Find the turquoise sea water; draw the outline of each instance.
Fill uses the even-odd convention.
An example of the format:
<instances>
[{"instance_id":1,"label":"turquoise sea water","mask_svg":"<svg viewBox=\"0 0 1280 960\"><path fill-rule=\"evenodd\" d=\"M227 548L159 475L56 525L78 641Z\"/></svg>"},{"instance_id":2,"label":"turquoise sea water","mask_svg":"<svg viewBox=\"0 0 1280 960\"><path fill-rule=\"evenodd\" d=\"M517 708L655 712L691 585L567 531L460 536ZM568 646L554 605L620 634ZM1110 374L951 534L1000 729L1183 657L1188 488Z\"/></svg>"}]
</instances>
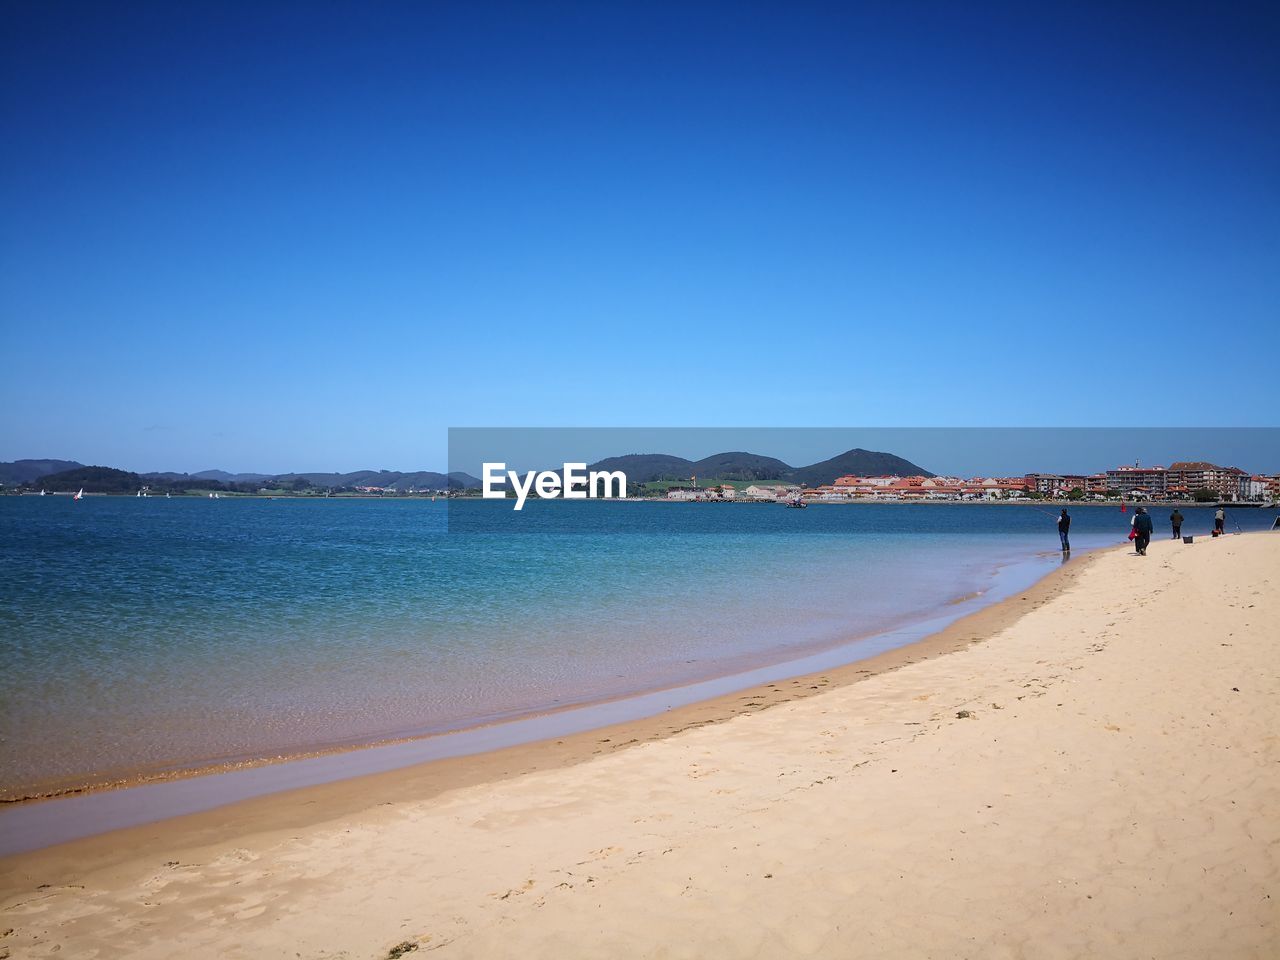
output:
<instances>
[{"instance_id":1,"label":"turquoise sea water","mask_svg":"<svg viewBox=\"0 0 1280 960\"><path fill-rule=\"evenodd\" d=\"M437 732L711 678L825 649L923 617L958 598L987 590L998 567L1031 562L1046 570L1060 561L1052 511L1025 507L892 505L817 506L798 512L771 505L534 502L516 518L507 503L404 500L310 500L0 497L0 704L0 788L13 792L110 776ZM1074 509L1076 550L1122 541L1129 520L1116 507ZM1186 510L1185 532L1208 533L1211 511ZM1269 524L1274 512L1234 512L1246 529Z\"/></svg>"}]
</instances>

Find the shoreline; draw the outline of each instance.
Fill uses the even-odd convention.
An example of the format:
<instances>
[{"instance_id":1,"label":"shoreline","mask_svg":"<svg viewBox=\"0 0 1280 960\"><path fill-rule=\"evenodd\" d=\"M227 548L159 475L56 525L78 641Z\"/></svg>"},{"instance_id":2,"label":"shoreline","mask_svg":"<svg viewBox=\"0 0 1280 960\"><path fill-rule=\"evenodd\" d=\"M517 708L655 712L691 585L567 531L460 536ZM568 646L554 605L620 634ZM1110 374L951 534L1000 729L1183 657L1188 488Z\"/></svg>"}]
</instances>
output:
<instances>
[{"instance_id":1,"label":"shoreline","mask_svg":"<svg viewBox=\"0 0 1280 960\"><path fill-rule=\"evenodd\" d=\"M149 714L172 722L131 725L131 710L118 707L102 716L114 735L109 739L90 736L80 740L78 732L93 733L75 703L67 711L31 710L27 714L38 722L23 725L27 731L44 730L51 753L47 759L40 755L42 737L25 737L16 726L4 752L10 760L9 775L0 786L0 809L54 799L83 796L140 785L175 782L190 777L248 770L292 761L335 756L348 751L372 749L452 735L456 732L481 729L530 718L616 701L695 683L727 677L765 665L780 665L811 652L855 644L905 622L928 618L933 610L949 610L953 604L944 601L947 577L952 578L953 598L990 585L977 583L984 571L1040 557L1052 557L1055 566L1059 552L1048 548L1049 535L1043 532L1052 526L1040 518L1051 511L1043 506L998 518L992 511L963 509L963 505L945 504L958 509L938 512L933 523L928 516L892 505L876 505L869 511L888 519L871 518L870 526L879 524L934 527L947 533L971 532L970 528L1015 528L1019 537L1028 537L1014 548L1002 551L995 546L973 547L975 563L961 557L963 567L975 573L962 587L948 566L937 567L930 577L938 586L924 602L907 591L901 591L901 598L884 604L874 623L867 623L850 603L832 603L831 608L837 615L805 621L806 605L791 604L794 614L785 620L776 617L770 630L756 629L748 621L740 632L733 624L734 610L726 606L717 617L717 624L730 624L720 631L727 641L733 641L735 632L749 635L748 652L738 655L732 642L721 642L709 652L688 653L698 661L684 661L676 639L658 666L649 671L641 661L639 670L611 671L603 660L587 682L574 679L568 668L556 686L531 687L532 695L505 697L489 694L485 688L477 687L478 696L464 695L449 702L448 689L437 688L445 694L438 702L449 705L436 709L436 699L403 700L407 706L384 710L378 705L380 694L376 684L366 684L360 692L365 704L375 705L371 710L352 709L347 717L313 723L303 710L297 720L274 727L269 709L256 710L253 704L270 702L264 699L247 704L234 735L222 736L217 723L195 729L183 735L185 714L160 709L170 704L165 688L157 688L156 707ZM1077 561L1090 549L1119 540L1110 532L1115 518L1108 509L1077 512L1081 527L1072 556ZM849 513L847 525L832 513L830 525L821 521L824 515L810 515L807 522L792 523L793 517L770 514L772 520L760 515L769 532L816 529L820 534L826 526L861 528L863 523ZM106 513L128 519L151 510L118 504ZM682 625L691 619L672 620L661 637L679 638ZM628 652L631 663L645 660L644 645L631 644ZM30 687L16 675L11 680L15 706L21 703L21 686ZM1247 528L1257 525L1258 515L1244 519L1249 511L1239 511L1239 523ZM258 730L247 725L243 718L256 716L263 722ZM865 658L861 650L850 650L848 661ZM218 703L210 702L209 718L217 716ZM435 505L425 515L444 517ZM286 526L296 521L285 518L271 521ZM913 604L920 605L904 617L901 611ZM192 690L198 690L202 679L192 678ZM655 515L667 513L662 508L648 507ZM803 576L802 558L793 568ZM670 518L676 529L683 526L674 515ZM420 655L414 662L418 669L426 658ZM303 703L323 706L322 698ZM841 589L839 583L832 581L833 595ZM743 516L744 525L754 529L749 517ZM933 566L932 562L922 558L919 566ZM98 750L92 746L101 740L105 745ZM156 517L174 516L162 510ZM247 611L246 619L254 619L254 611ZM821 625L810 630L806 625L811 622ZM404 697L405 690L397 688L393 691ZM274 518L284 518L284 514L270 514ZM205 515L202 507L194 513ZM796 670L793 676L809 671ZM661 517L648 523L661 523ZM601 515L611 512L605 507ZM690 527L702 526L691 522Z\"/></svg>"},{"instance_id":2,"label":"shoreline","mask_svg":"<svg viewBox=\"0 0 1280 960\"><path fill-rule=\"evenodd\" d=\"M938 606L915 611L866 634L855 634L792 651L784 659L735 659L726 663L731 669L704 677L630 692L482 720L442 731L396 734L369 739L355 737L300 749L185 763L179 761L123 771L108 771L90 777L47 780L20 787L0 789L0 827L6 812L59 801L287 765L310 760L339 760L344 756L418 746L426 751L420 760L392 764L380 773L445 759L454 743L462 743L462 753L470 755L608 728L689 709L702 704L768 689L768 685L801 680L818 672L835 673L858 667L899 651L915 649L990 608L1008 602L1008 595L1034 587L1065 569L1061 564L1046 570L1033 569L1056 560L1058 552L1045 550L1021 559L996 563L991 569L992 582L986 589L954 596ZM575 727L567 732L538 730L565 718ZM1079 564L1107 546L1080 549L1074 558ZM1034 576L1030 583L1001 584L1000 577ZM372 775L364 772L327 777L329 781ZM673 705L654 709L654 699L672 699ZM974 604L975 610L958 614L954 608ZM471 749L465 745L470 740L490 743ZM0 843L0 857L9 851ZM430 755L445 750L443 758Z\"/></svg>"},{"instance_id":3,"label":"shoreline","mask_svg":"<svg viewBox=\"0 0 1280 960\"><path fill-rule=\"evenodd\" d=\"M191 812L151 817L134 824L0 854L0 881L9 862L66 849L76 850L73 858L94 858L117 847L132 848L132 839L178 832L216 833L228 822L252 832L310 825L337 812L347 816L366 808L369 792L401 799L430 797L465 786L500 781L520 774L558 769L700 727L720 723L790 701L802 700L981 642L1066 591L1095 559L1112 548L1091 550L1052 570L1010 595L986 604L909 643L824 670L743 687L643 716L453 756L445 756L372 772L359 773L234 799ZM136 796L136 791L169 784L197 784L224 773L285 769L307 760L352 757L389 746L412 745L440 737L414 738L221 767L182 771L161 779L109 783L49 797L7 802L0 807L0 827L6 827L24 810L88 801L111 794ZM297 821L298 804L324 812L315 820ZM571 708L526 719L537 721L583 708ZM497 724L458 732L483 732L505 725Z\"/></svg>"},{"instance_id":4,"label":"shoreline","mask_svg":"<svg viewBox=\"0 0 1280 960\"><path fill-rule=\"evenodd\" d=\"M1280 827L1273 814L1280 793L1280 659L1270 629L1280 615L1280 537L1240 536L1193 546L1157 541L1142 561L1124 546L1101 552L952 627L948 649L906 650L865 678L819 674L803 689L778 689L772 703L730 697L714 711L640 725L279 795L4 859L0 864L3 942L14 955L383 957L421 948L466 957L518 954L531 960L609 955L785 956L866 953L882 956L968 955L1265 957L1280 947Z\"/></svg>"},{"instance_id":5,"label":"shoreline","mask_svg":"<svg viewBox=\"0 0 1280 960\"><path fill-rule=\"evenodd\" d=\"M989 498L957 499L945 498L931 499L926 497L899 499L859 496L839 499L805 499L805 505L850 505L1003 506L1060 507L1104 507L1117 508L1120 504L1161 508L1232 509L1277 509L1278 504L1270 501L1215 501L1107 499L1074 501L1060 498L1035 499L1027 497L1003 499ZM375 501L481 501L484 497L421 493L397 493L388 495L347 493L326 495L283 493L244 493L221 491L218 499L235 500L286 500L309 501L344 500ZM710 500L681 500L662 497L627 497L594 498L591 502L618 503L689 503L742 504L770 506L786 506L786 501L739 497ZM84 498L208 500L206 492L178 494L170 498L156 494L141 498L130 493L85 493ZM29 490L0 490L0 496L39 497L40 493ZM57 491L46 494L52 497L72 497L74 491Z\"/></svg>"}]
</instances>

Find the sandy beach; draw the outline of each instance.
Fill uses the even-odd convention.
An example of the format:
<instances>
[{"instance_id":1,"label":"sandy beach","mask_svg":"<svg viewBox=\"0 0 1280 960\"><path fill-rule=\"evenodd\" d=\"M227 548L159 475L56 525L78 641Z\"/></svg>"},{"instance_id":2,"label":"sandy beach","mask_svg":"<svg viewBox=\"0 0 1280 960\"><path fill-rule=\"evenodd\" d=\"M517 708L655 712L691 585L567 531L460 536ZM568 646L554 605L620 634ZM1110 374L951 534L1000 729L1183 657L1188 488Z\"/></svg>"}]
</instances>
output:
<instances>
[{"instance_id":1,"label":"sandy beach","mask_svg":"<svg viewBox=\"0 0 1280 960\"><path fill-rule=\"evenodd\" d=\"M1280 535L1254 534L1193 543L1157 541L1143 559L1124 546L1070 563L1029 592L960 622L938 637L874 661L571 738L274 796L0 860L0 957L380 958L433 951L457 957L1274 957L1280 948Z\"/></svg>"}]
</instances>

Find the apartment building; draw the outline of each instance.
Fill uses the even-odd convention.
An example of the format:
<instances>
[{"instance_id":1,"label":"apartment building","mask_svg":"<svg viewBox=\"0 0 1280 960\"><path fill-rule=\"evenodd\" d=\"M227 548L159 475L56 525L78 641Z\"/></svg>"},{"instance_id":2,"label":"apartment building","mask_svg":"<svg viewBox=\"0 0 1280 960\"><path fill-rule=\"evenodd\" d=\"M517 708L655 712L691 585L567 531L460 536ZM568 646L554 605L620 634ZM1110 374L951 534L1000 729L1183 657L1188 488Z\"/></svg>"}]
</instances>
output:
<instances>
[{"instance_id":1,"label":"apartment building","mask_svg":"<svg viewBox=\"0 0 1280 960\"><path fill-rule=\"evenodd\" d=\"M1249 499L1250 475L1236 467L1223 467L1204 461L1179 461L1167 466L1123 466L1106 472L1107 489L1114 494L1130 496L1143 496L1155 499L1192 499L1198 492L1207 490L1220 500Z\"/></svg>"},{"instance_id":2,"label":"apartment building","mask_svg":"<svg viewBox=\"0 0 1280 960\"><path fill-rule=\"evenodd\" d=\"M1142 467L1136 464L1132 466L1125 465L1106 472L1108 492L1116 495L1146 497L1157 499L1166 498L1169 480L1167 467L1161 466Z\"/></svg>"},{"instance_id":3,"label":"apartment building","mask_svg":"<svg viewBox=\"0 0 1280 960\"><path fill-rule=\"evenodd\" d=\"M1170 465L1168 472L1175 485L1189 492L1191 496L1202 490L1209 490L1220 500L1235 500L1248 499L1250 475L1238 467L1223 467L1204 461L1180 461Z\"/></svg>"},{"instance_id":4,"label":"apartment building","mask_svg":"<svg viewBox=\"0 0 1280 960\"><path fill-rule=\"evenodd\" d=\"M1078 475L1061 475L1042 473L1030 473L1026 475L1026 488L1047 497L1063 497L1078 488L1084 495L1105 495L1108 490L1106 474Z\"/></svg>"}]
</instances>

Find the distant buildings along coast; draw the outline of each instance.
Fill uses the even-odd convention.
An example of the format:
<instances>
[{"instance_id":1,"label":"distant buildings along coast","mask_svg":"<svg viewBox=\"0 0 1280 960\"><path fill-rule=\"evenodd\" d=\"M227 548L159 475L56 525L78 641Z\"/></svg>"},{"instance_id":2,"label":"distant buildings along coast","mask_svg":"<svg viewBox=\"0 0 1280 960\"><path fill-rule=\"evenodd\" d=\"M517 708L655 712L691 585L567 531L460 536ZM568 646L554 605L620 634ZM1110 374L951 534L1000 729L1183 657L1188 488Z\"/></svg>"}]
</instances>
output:
<instances>
[{"instance_id":1,"label":"distant buildings along coast","mask_svg":"<svg viewBox=\"0 0 1280 960\"><path fill-rule=\"evenodd\" d=\"M779 460L746 453L725 453L695 461L668 455L627 455L596 462L589 469L624 471L632 496L689 501L791 501L795 499L834 501L977 501L1031 499L1263 502L1280 500L1280 474L1262 475L1201 460L1149 466L1137 463L1091 474L1033 472L1013 476L941 477L893 454L855 449L822 462L794 468ZM468 473L357 471L349 473L233 474L210 470L201 474L139 473L69 461L29 460L0 463L0 493L107 493L131 495L224 492L244 495L335 496L475 496L482 482Z\"/></svg>"},{"instance_id":2,"label":"distant buildings along coast","mask_svg":"<svg viewBox=\"0 0 1280 960\"><path fill-rule=\"evenodd\" d=\"M1180 461L1167 466L1122 466L1096 474L1029 473L1021 476L960 478L943 476L848 475L837 478L832 483L808 487L791 484L768 484L732 485L710 480L701 485L691 478L691 484L668 488L666 498L674 500L786 500L798 495L808 500L829 501L869 500L886 501L960 501L1030 499L1212 501L1234 502L1280 500L1280 475L1256 475L1235 467L1225 467L1203 461Z\"/></svg>"}]
</instances>

